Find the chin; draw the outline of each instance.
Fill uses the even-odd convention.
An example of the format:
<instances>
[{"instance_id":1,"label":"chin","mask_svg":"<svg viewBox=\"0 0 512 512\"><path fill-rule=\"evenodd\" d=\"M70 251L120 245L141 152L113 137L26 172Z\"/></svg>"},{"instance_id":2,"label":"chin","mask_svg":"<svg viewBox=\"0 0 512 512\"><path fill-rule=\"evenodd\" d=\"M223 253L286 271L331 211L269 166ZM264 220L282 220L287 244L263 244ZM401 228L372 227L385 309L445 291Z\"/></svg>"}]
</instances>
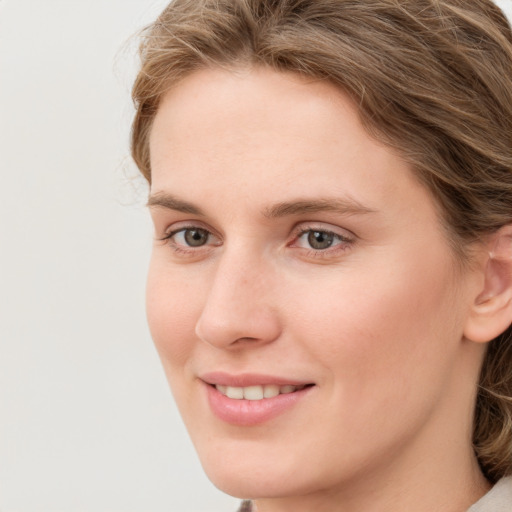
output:
<instances>
[{"instance_id":1,"label":"chin","mask_svg":"<svg viewBox=\"0 0 512 512\"><path fill-rule=\"evenodd\" d=\"M224 468L204 468L208 477L215 486L223 492L234 497L242 499L252 499L275 498L287 496L307 494L308 492L307 486L303 486L297 481L297 477L295 473L286 472L282 473L274 470L268 471L269 463L264 467L245 471L238 468L222 467Z\"/></svg>"},{"instance_id":2,"label":"chin","mask_svg":"<svg viewBox=\"0 0 512 512\"><path fill-rule=\"evenodd\" d=\"M287 479L287 472L282 468L284 460L266 456L264 452L269 452L264 448L255 446L243 447L221 448L210 445L206 450L200 449L198 451L201 463L206 474L213 484L222 491L232 496L243 499L253 498L271 495L272 496L280 495L283 491L283 479Z\"/></svg>"},{"instance_id":3,"label":"chin","mask_svg":"<svg viewBox=\"0 0 512 512\"><path fill-rule=\"evenodd\" d=\"M200 458L204 471L213 484L219 489L225 493L240 499L251 499L274 498L289 496L298 496L308 494L325 485L325 481L320 481L321 472L311 470L318 466L314 463L306 464L292 452L285 454L271 447L263 447L259 442L252 445L232 450L226 449L221 450L214 448L203 452L199 451Z\"/></svg>"}]
</instances>

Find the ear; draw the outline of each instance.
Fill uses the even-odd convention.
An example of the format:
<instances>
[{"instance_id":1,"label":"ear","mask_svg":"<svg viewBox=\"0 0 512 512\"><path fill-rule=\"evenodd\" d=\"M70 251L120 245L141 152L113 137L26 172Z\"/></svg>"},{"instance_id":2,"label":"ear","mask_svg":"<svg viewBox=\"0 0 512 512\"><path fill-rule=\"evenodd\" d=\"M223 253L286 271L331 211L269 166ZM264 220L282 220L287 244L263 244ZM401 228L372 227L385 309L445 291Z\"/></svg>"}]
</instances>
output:
<instances>
[{"instance_id":1,"label":"ear","mask_svg":"<svg viewBox=\"0 0 512 512\"><path fill-rule=\"evenodd\" d=\"M491 341L505 331L512 323L512 224L503 227L491 236L486 244L486 250L487 254L482 265L483 279L483 284L474 300L464 333L465 337L471 341L483 343Z\"/></svg>"}]
</instances>

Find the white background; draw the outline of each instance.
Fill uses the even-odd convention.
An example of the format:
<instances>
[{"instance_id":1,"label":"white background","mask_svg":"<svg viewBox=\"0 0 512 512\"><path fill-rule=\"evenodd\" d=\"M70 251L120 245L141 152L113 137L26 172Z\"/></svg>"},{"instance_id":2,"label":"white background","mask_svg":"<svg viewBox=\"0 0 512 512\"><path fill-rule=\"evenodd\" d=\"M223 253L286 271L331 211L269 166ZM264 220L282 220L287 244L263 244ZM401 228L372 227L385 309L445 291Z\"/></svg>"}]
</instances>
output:
<instances>
[{"instance_id":1,"label":"white background","mask_svg":"<svg viewBox=\"0 0 512 512\"><path fill-rule=\"evenodd\" d=\"M152 232L143 206L146 190L128 157L128 134L132 114L129 92L135 64L135 43L126 40L159 13L168 0L0 0L0 512L234 512L238 501L219 493L204 477L175 408L144 322L144 283ZM512 18L512 0L498 2Z\"/></svg>"}]
</instances>

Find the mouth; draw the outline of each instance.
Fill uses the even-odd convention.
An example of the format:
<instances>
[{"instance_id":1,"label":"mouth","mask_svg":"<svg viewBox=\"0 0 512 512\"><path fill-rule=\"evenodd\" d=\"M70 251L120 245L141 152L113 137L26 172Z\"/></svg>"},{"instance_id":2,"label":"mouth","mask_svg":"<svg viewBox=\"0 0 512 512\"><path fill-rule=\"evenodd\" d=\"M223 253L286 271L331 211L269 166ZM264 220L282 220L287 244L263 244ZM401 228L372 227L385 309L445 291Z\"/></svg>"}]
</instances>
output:
<instances>
[{"instance_id":1,"label":"mouth","mask_svg":"<svg viewBox=\"0 0 512 512\"><path fill-rule=\"evenodd\" d=\"M235 376L222 373L212 373L201 377L205 386L207 399L210 409L217 418L228 424L245 427L259 425L272 420L303 403L309 403L308 397L316 384L297 380L259 375L247 374Z\"/></svg>"},{"instance_id":2,"label":"mouth","mask_svg":"<svg viewBox=\"0 0 512 512\"><path fill-rule=\"evenodd\" d=\"M236 400L244 400L257 401L265 399L271 399L283 394L288 394L303 390L307 387L313 386L314 384L297 385L299 386L289 384L280 386L276 384L254 385L243 387L239 387L216 384L211 384L220 393L228 398Z\"/></svg>"}]
</instances>

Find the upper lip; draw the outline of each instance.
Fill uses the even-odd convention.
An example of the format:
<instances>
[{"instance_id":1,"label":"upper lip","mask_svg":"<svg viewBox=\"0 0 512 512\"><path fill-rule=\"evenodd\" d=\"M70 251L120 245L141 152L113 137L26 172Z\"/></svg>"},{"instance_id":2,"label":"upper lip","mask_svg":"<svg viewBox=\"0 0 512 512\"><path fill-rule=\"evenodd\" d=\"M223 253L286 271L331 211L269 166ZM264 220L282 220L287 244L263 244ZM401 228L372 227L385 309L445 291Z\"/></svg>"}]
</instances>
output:
<instances>
[{"instance_id":1,"label":"upper lip","mask_svg":"<svg viewBox=\"0 0 512 512\"><path fill-rule=\"evenodd\" d=\"M245 387L257 385L274 385L283 386L287 385L300 386L314 384L310 381L284 377L253 373L231 374L224 372L218 371L216 372L210 372L200 375L199 378L208 384L235 387Z\"/></svg>"}]
</instances>

